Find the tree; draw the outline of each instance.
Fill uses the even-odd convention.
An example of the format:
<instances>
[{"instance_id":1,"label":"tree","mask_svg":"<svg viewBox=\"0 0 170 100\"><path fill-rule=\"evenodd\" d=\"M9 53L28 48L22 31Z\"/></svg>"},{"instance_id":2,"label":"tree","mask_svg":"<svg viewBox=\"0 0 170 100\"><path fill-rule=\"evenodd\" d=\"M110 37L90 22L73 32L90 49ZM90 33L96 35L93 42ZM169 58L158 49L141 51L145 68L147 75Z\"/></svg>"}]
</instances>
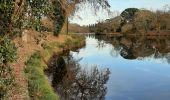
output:
<instances>
[{"instance_id":1,"label":"tree","mask_svg":"<svg viewBox=\"0 0 170 100\"><path fill-rule=\"evenodd\" d=\"M124 20L129 21L131 21L133 18L135 14L135 13L139 11L139 9L135 8L129 8L125 9L121 14L121 17L125 18L124 19Z\"/></svg>"},{"instance_id":2,"label":"tree","mask_svg":"<svg viewBox=\"0 0 170 100\"><path fill-rule=\"evenodd\" d=\"M146 10L141 10L136 13L134 18L133 21L134 26L137 31L145 34L146 36L146 33L150 30L154 30L157 24L156 25L157 21L155 14L153 12Z\"/></svg>"}]
</instances>

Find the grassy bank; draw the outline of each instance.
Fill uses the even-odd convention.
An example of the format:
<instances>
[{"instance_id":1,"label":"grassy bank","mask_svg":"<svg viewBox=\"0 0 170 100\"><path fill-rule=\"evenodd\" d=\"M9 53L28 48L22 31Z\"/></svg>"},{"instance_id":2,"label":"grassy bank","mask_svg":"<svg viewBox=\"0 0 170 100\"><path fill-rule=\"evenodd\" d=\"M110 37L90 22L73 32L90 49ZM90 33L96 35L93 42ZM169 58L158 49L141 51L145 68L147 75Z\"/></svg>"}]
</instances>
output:
<instances>
[{"instance_id":1,"label":"grassy bank","mask_svg":"<svg viewBox=\"0 0 170 100\"><path fill-rule=\"evenodd\" d=\"M34 100L58 100L58 98L53 91L53 90L49 83L48 84L48 80L44 73L45 66L42 64L42 60L40 54L40 52L35 52L37 53L33 54L26 64L27 66L25 70L26 75L28 79L28 89L30 98L32 98Z\"/></svg>"},{"instance_id":2,"label":"grassy bank","mask_svg":"<svg viewBox=\"0 0 170 100\"><path fill-rule=\"evenodd\" d=\"M28 89L30 98L36 100L57 100L59 99L57 95L55 93L53 89L48 81L48 80L44 72L45 69L48 68L47 65L47 63L50 58L54 53L57 54L62 53L68 50L80 47L84 45L84 37L77 35L71 35L66 37L65 42L62 43L58 41L59 42L50 41L52 42L47 42L47 41L42 44L43 50L38 51L32 55L26 63L25 74L27 78L28 82Z\"/></svg>"}]
</instances>

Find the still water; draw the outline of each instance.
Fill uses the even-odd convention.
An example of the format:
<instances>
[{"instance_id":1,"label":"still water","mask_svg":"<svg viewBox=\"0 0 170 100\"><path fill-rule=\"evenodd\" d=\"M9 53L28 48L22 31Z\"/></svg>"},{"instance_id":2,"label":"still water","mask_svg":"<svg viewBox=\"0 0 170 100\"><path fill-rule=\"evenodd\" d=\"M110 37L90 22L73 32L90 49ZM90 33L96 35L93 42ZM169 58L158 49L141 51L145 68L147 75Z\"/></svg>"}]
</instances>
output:
<instances>
[{"instance_id":1,"label":"still water","mask_svg":"<svg viewBox=\"0 0 170 100\"><path fill-rule=\"evenodd\" d=\"M106 85L107 87L107 92L105 96L105 100L170 100L170 37L135 37L131 38L125 37L110 37L98 36L98 37L91 35L86 37L86 46L78 51L69 53L76 59L82 58L79 63L82 65L96 65L102 68L109 68L111 73L108 81Z\"/></svg>"},{"instance_id":2,"label":"still water","mask_svg":"<svg viewBox=\"0 0 170 100\"><path fill-rule=\"evenodd\" d=\"M58 83L55 87L56 90L62 100L170 100L170 37L162 37L154 36L156 37L151 36L143 37L137 37L133 36L129 37L117 37L97 36L88 34L86 37L86 46L80 49L76 52L70 51L69 56L75 60L68 64L72 66L66 68L67 71L63 71L62 81ZM77 66L77 62L79 67L74 67Z\"/></svg>"}]
</instances>

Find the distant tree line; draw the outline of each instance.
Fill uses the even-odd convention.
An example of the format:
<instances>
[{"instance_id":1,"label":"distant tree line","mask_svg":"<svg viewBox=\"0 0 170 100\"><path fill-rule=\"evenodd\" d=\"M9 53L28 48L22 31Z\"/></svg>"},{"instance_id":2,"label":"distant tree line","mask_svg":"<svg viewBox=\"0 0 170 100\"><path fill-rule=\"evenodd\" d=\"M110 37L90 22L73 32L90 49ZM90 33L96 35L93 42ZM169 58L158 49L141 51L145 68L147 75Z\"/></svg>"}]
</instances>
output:
<instances>
[{"instance_id":1,"label":"distant tree line","mask_svg":"<svg viewBox=\"0 0 170 100\"><path fill-rule=\"evenodd\" d=\"M168 11L166 5L166 10L160 11L162 10L158 10L155 12L143 9L132 8L128 8L123 11L120 15L110 19L104 20L106 21L98 22L97 24L91 25L89 27L89 32L94 32L97 34L117 33L128 34L141 34L145 35L148 33L161 34L165 33L168 34L170 30L170 8Z\"/></svg>"}]
</instances>

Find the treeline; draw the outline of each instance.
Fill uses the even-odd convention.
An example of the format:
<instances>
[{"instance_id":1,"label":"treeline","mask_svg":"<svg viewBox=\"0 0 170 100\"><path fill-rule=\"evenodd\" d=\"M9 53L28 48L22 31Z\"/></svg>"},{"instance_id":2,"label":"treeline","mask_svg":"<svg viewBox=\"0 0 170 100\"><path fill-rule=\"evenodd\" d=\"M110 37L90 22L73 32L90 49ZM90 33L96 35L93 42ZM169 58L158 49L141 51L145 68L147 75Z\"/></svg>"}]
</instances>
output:
<instances>
[{"instance_id":1,"label":"treeline","mask_svg":"<svg viewBox=\"0 0 170 100\"><path fill-rule=\"evenodd\" d=\"M88 33L89 31L89 27L87 26L81 26L77 24L70 23L68 26L68 31L71 33Z\"/></svg>"},{"instance_id":2,"label":"treeline","mask_svg":"<svg viewBox=\"0 0 170 100\"><path fill-rule=\"evenodd\" d=\"M106 20L93 25L89 26L89 32L94 32L97 34L105 34L109 33L118 34L120 33L125 34L134 34L143 35L150 34L148 35L165 34L169 34L170 30L170 10L166 11L160 11L160 10L155 12L143 9L132 8L128 8L124 10L120 15L113 18L109 19Z\"/></svg>"}]
</instances>

